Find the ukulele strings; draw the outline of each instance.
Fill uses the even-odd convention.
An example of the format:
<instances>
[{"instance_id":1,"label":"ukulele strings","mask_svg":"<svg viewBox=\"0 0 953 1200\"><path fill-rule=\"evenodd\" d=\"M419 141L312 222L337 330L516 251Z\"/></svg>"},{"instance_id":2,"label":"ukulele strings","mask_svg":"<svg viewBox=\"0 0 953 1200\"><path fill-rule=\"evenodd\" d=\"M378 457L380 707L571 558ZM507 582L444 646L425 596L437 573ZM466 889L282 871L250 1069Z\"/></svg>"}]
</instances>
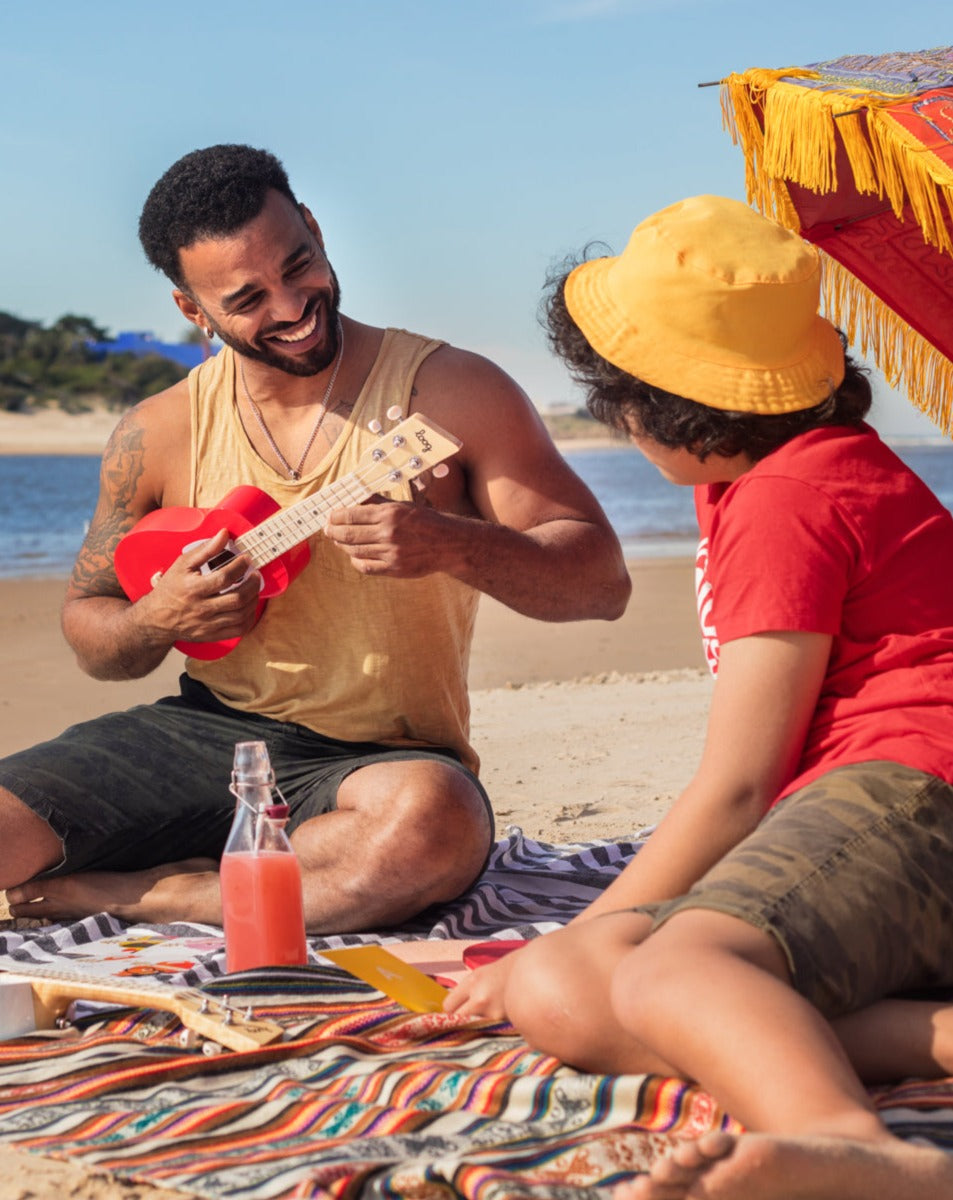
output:
<instances>
[{"instance_id":1,"label":"ukulele strings","mask_svg":"<svg viewBox=\"0 0 953 1200\"><path fill-rule=\"evenodd\" d=\"M178 1001L195 1005L200 1012L225 1017L228 1013L233 1017L246 1015L244 1010L232 1005L227 997L220 998L194 987L180 987L160 979L138 978L98 974L78 968L60 967L11 959L2 963L2 973L10 971L23 977L49 981L53 983L72 984L87 991L101 991L122 992L130 996L140 995L158 1000Z\"/></svg>"},{"instance_id":2,"label":"ukulele strings","mask_svg":"<svg viewBox=\"0 0 953 1200\"><path fill-rule=\"evenodd\" d=\"M341 502L360 502L375 492L378 484L389 479L395 469L393 464L377 463L383 469L376 479L361 479L357 471L330 484L319 492L273 515L233 540L239 552L247 553L256 567L264 566L303 538L300 531L305 528L307 536L323 527L322 518ZM289 532L294 538L294 542L281 544L280 540ZM257 554L264 550L266 557L258 559Z\"/></svg>"}]
</instances>

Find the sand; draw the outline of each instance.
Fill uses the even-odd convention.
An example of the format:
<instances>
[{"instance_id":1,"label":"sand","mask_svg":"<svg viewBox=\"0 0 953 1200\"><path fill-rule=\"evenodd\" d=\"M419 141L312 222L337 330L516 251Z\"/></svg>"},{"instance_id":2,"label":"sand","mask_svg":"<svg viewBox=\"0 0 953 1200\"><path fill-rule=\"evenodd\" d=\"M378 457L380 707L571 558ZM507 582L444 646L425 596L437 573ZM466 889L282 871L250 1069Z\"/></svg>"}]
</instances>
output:
<instances>
[{"instance_id":1,"label":"sand","mask_svg":"<svg viewBox=\"0 0 953 1200\"><path fill-rule=\"evenodd\" d=\"M692 563L679 558L632 562L633 596L625 615L614 623L591 621L555 625L529 620L486 598L481 601L470 671L473 740L482 760L482 776L494 805L500 830L518 824L527 835L557 842L623 837L657 820L690 777L699 757L711 683L703 662L694 607ZM183 659L176 651L148 679L124 683L93 682L79 670L59 631L58 611L66 580L0 580L0 756L54 735L69 723L175 691ZM172 1200L177 1194L87 1174L75 1166L0 1149L3 1198L61 1196L84 1200ZM117 417L104 411L70 418L54 412L25 417L0 412L0 453L100 453Z\"/></svg>"},{"instance_id":2,"label":"sand","mask_svg":"<svg viewBox=\"0 0 953 1200\"><path fill-rule=\"evenodd\" d=\"M120 414L98 405L87 413L67 414L55 407L40 408L28 413L0 412L0 454L101 454Z\"/></svg>"},{"instance_id":3,"label":"sand","mask_svg":"<svg viewBox=\"0 0 953 1200\"><path fill-rule=\"evenodd\" d=\"M472 735L501 828L516 823L529 835L557 841L625 835L641 824L652 822L689 776L697 760L710 685L703 664L695 623L690 561L660 560L632 564L633 598L623 618L613 623L590 621L556 625L529 620L486 598L481 601L471 662ZM59 580L0 580L0 755L56 735L70 723L174 692L184 660L177 650L147 679L118 683L95 682L80 671L60 632L58 614L64 583Z\"/></svg>"}]
</instances>

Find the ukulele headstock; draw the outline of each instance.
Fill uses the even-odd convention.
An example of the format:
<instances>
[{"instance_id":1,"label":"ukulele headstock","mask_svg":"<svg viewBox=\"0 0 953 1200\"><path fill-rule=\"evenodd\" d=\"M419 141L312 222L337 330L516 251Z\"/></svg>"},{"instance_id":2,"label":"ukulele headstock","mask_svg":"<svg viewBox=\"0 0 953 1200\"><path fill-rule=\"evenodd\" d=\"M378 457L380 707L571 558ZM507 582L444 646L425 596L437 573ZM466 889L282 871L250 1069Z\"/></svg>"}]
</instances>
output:
<instances>
[{"instance_id":1,"label":"ukulele headstock","mask_svg":"<svg viewBox=\"0 0 953 1200\"><path fill-rule=\"evenodd\" d=\"M379 421L369 423L370 431L383 434L362 456L359 471L366 483L376 491L385 492L399 483L413 481L428 470L438 478L448 473L444 460L459 450L463 442L418 413L401 420L401 409L393 407L386 412L389 419L399 422L385 434Z\"/></svg>"},{"instance_id":2,"label":"ukulele headstock","mask_svg":"<svg viewBox=\"0 0 953 1200\"><path fill-rule=\"evenodd\" d=\"M0 977L27 981L33 993L36 1029L53 1028L63 1016L72 1000L86 999L173 1013L187 1029L213 1042L237 1051L253 1050L280 1040L284 1032L281 1026L265 1018L256 1017L251 1009L232 1005L226 997L221 999L195 989L174 987L158 981L87 974L81 970L11 961L12 974L8 975L6 963L0 965Z\"/></svg>"}]
</instances>

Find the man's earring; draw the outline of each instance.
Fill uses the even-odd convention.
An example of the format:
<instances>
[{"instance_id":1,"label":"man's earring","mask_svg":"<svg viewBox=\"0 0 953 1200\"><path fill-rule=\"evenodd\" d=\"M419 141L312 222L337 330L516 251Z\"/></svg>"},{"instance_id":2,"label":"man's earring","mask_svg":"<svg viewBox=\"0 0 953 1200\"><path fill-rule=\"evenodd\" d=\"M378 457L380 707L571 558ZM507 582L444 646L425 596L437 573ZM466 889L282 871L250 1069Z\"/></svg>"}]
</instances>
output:
<instances>
[{"instance_id":1,"label":"man's earring","mask_svg":"<svg viewBox=\"0 0 953 1200\"><path fill-rule=\"evenodd\" d=\"M212 340L214 336L214 333L212 329L208 327L203 327L203 331L205 334L208 340Z\"/></svg>"}]
</instances>

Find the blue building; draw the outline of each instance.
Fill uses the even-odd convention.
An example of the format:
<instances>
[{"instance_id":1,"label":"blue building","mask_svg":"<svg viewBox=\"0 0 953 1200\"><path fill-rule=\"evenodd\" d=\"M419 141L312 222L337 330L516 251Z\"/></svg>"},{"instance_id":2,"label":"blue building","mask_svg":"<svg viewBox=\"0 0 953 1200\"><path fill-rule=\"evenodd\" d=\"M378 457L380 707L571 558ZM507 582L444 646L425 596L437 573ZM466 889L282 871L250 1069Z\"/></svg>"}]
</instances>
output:
<instances>
[{"instance_id":1,"label":"blue building","mask_svg":"<svg viewBox=\"0 0 953 1200\"><path fill-rule=\"evenodd\" d=\"M104 355L113 354L131 353L137 356L157 355L171 360L188 369L195 367L217 351L218 347L204 341L195 343L186 342L178 343L168 343L157 340L150 332L120 332L115 339L107 341L87 341L90 350Z\"/></svg>"}]
</instances>

